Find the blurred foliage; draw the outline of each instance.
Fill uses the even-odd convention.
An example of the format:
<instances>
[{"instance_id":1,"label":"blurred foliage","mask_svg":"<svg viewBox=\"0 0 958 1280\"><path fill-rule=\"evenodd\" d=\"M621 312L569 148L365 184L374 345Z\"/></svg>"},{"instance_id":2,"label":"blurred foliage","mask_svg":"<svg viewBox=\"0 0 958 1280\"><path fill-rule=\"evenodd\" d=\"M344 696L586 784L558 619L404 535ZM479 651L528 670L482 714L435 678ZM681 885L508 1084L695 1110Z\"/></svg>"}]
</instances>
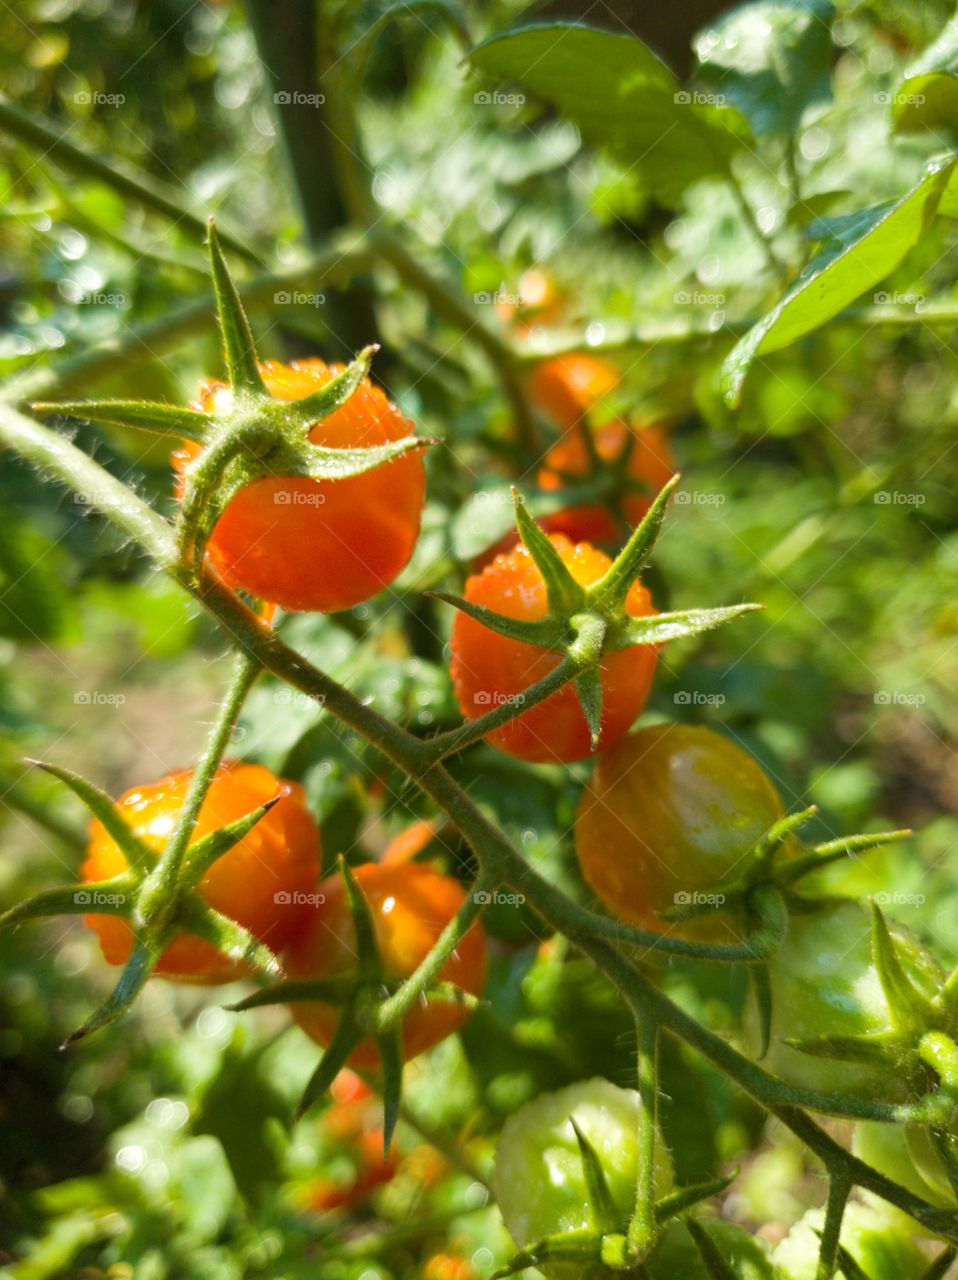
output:
<instances>
[{"instance_id":1,"label":"blurred foliage","mask_svg":"<svg viewBox=\"0 0 958 1280\"><path fill-rule=\"evenodd\" d=\"M958 800L954 692L958 678L958 394L955 198L950 176L922 177L956 141L954 36L947 5L878 0L748 5L691 38L699 63L687 86L625 34L503 35L523 14L502 0L463 12L475 51L466 65L453 21L389 21L373 35L363 83L351 98L381 214L494 326L514 326L487 299L520 295L524 272L546 271L562 301L560 323L533 322L519 336L532 354L577 336L612 355L624 377L610 399L615 412L667 424L684 479L651 579L659 606L760 599L765 615L664 653L649 716L719 725L763 761L789 805L818 802L817 836L905 823L921 830L910 843L829 870L821 887L879 898L951 963L958 961ZM359 1173L358 1149L313 1116L292 1132L287 1120L316 1050L279 1018L236 1020L192 993L155 984L126 1025L61 1058L53 1050L109 981L82 926L51 925L0 938L0 1260L16 1280L77 1276L412 1280L440 1253L464 1259L463 1280L491 1275L510 1245L478 1179L433 1154L453 1134L481 1167L502 1117L539 1091L597 1073L629 1082L633 1030L606 983L511 904L489 913L494 950L488 1002L461 1033L415 1065L396 1176L346 1208L323 1208L317 1178L348 1189ZM94 761L98 781L116 790L191 758L222 679L211 630L80 501L51 502L38 477L5 459L0 576L0 756L5 818L0 897L11 900L80 866L80 814L18 763L25 754ZM29 0L0 10L0 72L15 104L74 145L167 185L197 218L213 212L279 269L302 255L303 222L251 30L239 5ZM389 389L409 415L452 447L430 452L430 503L417 556L392 591L343 617L285 621L289 641L386 714L425 733L457 722L444 656L450 618L422 590L465 573L508 524L494 498L517 468L512 423L490 368L431 306L384 268L373 273ZM131 335L207 294L196 233L10 133L0 121L0 375L26 378L97 344L130 345L139 363L97 383L99 392L186 400L221 361L208 330L154 356ZM425 809L421 797L370 747L296 692L264 679L251 697L234 749L302 782L323 827L327 859L371 857ZM747 1161L726 1210L749 1225L793 1222L822 1197L799 1150L701 1061L672 1043L664 1050L663 1123L683 1183ZM585 902L571 844L572 813L585 770L525 766L480 746L453 763L455 773L548 878ZM172 504L166 450L126 432L74 424L79 442L161 507ZM658 975L667 991L711 1026L733 1033L743 975L671 962ZM253 315L264 355L295 355L324 342L323 302L260 300ZM740 410L726 403L728 355L765 316L777 319L735 362L745 381ZM464 875L467 852L442 831L425 853ZM355 41L376 7L332 5ZM903 215L887 215L922 183Z\"/></svg>"}]
</instances>

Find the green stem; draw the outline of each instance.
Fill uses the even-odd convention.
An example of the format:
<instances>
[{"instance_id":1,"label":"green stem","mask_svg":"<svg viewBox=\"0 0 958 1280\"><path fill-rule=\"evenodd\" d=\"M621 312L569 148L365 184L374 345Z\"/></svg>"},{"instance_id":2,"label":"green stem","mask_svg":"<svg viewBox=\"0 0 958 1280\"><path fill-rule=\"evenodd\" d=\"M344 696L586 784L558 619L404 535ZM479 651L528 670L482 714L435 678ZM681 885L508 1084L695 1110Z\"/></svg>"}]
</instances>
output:
<instances>
[{"instance_id":1,"label":"green stem","mask_svg":"<svg viewBox=\"0 0 958 1280\"><path fill-rule=\"evenodd\" d=\"M157 865L144 883L138 906L145 919L150 923L155 919L164 924L164 914L174 912L183 861L201 808L228 746L245 699L260 671L259 665L244 653L236 656L234 674L211 730L204 750L192 774L187 794Z\"/></svg>"},{"instance_id":2,"label":"green stem","mask_svg":"<svg viewBox=\"0 0 958 1280\"><path fill-rule=\"evenodd\" d=\"M824 1226L821 1237L816 1280L832 1280L838 1260L842 1222L845 1208L852 1185L850 1179L843 1174L834 1174L830 1179Z\"/></svg>"},{"instance_id":3,"label":"green stem","mask_svg":"<svg viewBox=\"0 0 958 1280\"><path fill-rule=\"evenodd\" d=\"M655 1159L658 1128L658 1026L650 1017L644 1016L637 1019L638 1059L639 1125L637 1151L637 1190L635 1211L628 1227L628 1241L630 1256L642 1259L654 1240L656 1228L655 1205Z\"/></svg>"},{"instance_id":4,"label":"green stem","mask_svg":"<svg viewBox=\"0 0 958 1280\"><path fill-rule=\"evenodd\" d=\"M189 194L126 166L114 154L106 161L68 141L63 133L31 114L23 113L5 97L0 97L0 129L37 149L44 160L51 160L67 171L96 179L135 203L160 213L185 229L196 232L198 240L205 236L206 214L194 214L186 204ZM252 262L261 263L261 256L237 235L221 230L221 239L240 255Z\"/></svg>"}]
</instances>

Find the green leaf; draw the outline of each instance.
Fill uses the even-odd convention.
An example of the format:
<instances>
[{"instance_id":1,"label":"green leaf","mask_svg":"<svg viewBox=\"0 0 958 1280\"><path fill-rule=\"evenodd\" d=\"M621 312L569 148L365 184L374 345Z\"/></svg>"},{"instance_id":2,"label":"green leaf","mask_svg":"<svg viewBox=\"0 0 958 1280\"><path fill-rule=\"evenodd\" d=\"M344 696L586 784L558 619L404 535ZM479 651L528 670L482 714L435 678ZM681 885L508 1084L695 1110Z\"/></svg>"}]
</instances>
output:
<instances>
[{"instance_id":1,"label":"green leaf","mask_svg":"<svg viewBox=\"0 0 958 1280\"><path fill-rule=\"evenodd\" d=\"M893 94L884 95L890 102L893 125L897 132L911 132L941 128L954 129L958 121L958 14L950 19L936 40L906 67Z\"/></svg>"},{"instance_id":2,"label":"green leaf","mask_svg":"<svg viewBox=\"0 0 958 1280\"><path fill-rule=\"evenodd\" d=\"M175 405L146 401L106 400L102 401L36 402L30 408L39 415L56 414L77 419L139 428L155 434L181 439L185 438L202 443L215 420L212 414Z\"/></svg>"},{"instance_id":3,"label":"green leaf","mask_svg":"<svg viewBox=\"0 0 958 1280\"><path fill-rule=\"evenodd\" d=\"M693 46L700 62L696 77L724 96L748 118L755 135L790 134L796 130L807 107L830 98L829 72L832 50L830 26L835 9L829 0L762 0L735 8L698 33Z\"/></svg>"},{"instance_id":4,"label":"green leaf","mask_svg":"<svg viewBox=\"0 0 958 1280\"><path fill-rule=\"evenodd\" d=\"M925 233L951 177L955 162L954 158L932 162L916 186L895 203L860 212L854 237L831 240L803 271L776 306L737 343L723 365L723 388L726 400L733 408L739 404L745 379L757 356L785 348L801 337L823 325L895 269Z\"/></svg>"},{"instance_id":5,"label":"green leaf","mask_svg":"<svg viewBox=\"0 0 958 1280\"><path fill-rule=\"evenodd\" d=\"M653 190L665 201L675 201L689 184L703 177L728 174L731 158L740 148L748 126L737 111L697 102L659 58L638 37L601 30L586 25L555 22L522 26L488 39L472 50L470 60L476 68L500 80L517 81L575 123L588 142L609 148L629 166L634 166Z\"/></svg>"}]
</instances>

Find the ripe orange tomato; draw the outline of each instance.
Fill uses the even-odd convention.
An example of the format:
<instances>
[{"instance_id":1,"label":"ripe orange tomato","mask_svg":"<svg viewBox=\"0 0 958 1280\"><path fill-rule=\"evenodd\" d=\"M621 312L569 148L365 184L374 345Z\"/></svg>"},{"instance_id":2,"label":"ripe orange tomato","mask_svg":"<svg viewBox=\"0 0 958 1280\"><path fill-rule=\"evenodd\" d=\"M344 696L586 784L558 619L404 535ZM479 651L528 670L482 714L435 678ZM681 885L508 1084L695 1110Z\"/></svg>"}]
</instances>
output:
<instances>
[{"instance_id":1,"label":"ripe orange tomato","mask_svg":"<svg viewBox=\"0 0 958 1280\"><path fill-rule=\"evenodd\" d=\"M421 864L366 864L353 872L371 911L383 967L388 977L403 978L415 971L466 898L460 882ZM353 970L356 962L355 930L344 883L338 874L320 883L321 902L313 908L304 927L291 941L283 958L288 975L294 979L333 977ZM455 1003L416 1004L403 1023L404 1056L409 1059L455 1031L467 1017L467 1010ZM439 980L451 982L476 996L482 992L486 965L484 932L478 922L469 930L440 973ZM291 1004L292 1016L315 1042L328 1046L338 1019L339 1010L320 1002ZM348 1061L357 1069L376 1069L379 1064L379 1050L372 1039L360 1042Z\"/></svg>"},{"instance_id":2,"label":"ripe orange tomato","mask_svg":"<svg viewBox=\"0 0 958 1280\"><path fill-rule=\"evenodd\" d=\"M463 613L456 614L451 637L451 673L461 711L469 719L475 719L505 702L520 698L530 685L545 677L561 660L560 655L495 633ZM569 684L487 736L489 741L508 754L533 762L575 761L591 755L590 733L573 685ZM465 599L512 618L537 621L548 613L547 596L542 576L524 545L519 545L467 580ZM648 699L656 664L657 648L643 645L605 655L601 676L603 699L600 750L606 750L627 732ZM587 586L602 577L612 563L607 556L587 543L574 544L560 534L549 537L577 582ZM646 616L656 613L646 588L636 582L629 592L625 608L631 616Z\"/></svg>"},{"instance_id":3,"label":"ripe orange tomato","mask_svg":"<svg viewBox=\"0 0 958 1280\"><path fill-rule=\"evenodd\" d=\"M348 609L376 595L396 577L408 562L418 537L425 485L423 460L413 452L359 476L334 481L297 477L271 476L255 480L234 497L218 521L207 549L211 560L229 585L293 611L333 612ZM371 447L411 435L415 427L367 378L343 406L311 429L311 442L332 447ZM260 366L266 387L277 399L295 401L322 389L343 367L312 358L287 365L271 361ZM208 381L201 387L197 407L210 410L232 391L222 382ZM182 479L203 447L187 441L173 455L173 464Z\"/></svg>"},{"instance_id":4,"label":"ripe orange tomato","mask_svg":"<svg viewBox=\"0 0 958 1280\"><path fill-rule=\"evenodd\" d=\"M782 798L754 759L728 739L703 727L666 723L643 729L626 737L600 759L580 800L575 821L575 842L582 874L608 908L622 919L649 929L705 942L741 941L740 923L717 912L671 926L660 914L699 895L718 895L724 882L745 870L744 858L751 848L783 814Z\"/></svg>"},{"instance_id":5,"label":"ripe orange tomato","mask_svg":"<svg viewBox=\"0 0 958 1280\"><path fill-rule=\"evenodd\" d=\"M573 353L546 359L538 364L529 381L529 394L534 406L547 416L562 430L572 428L620 382L619 370L607 360L589 354Z\"/></svg>"},{"instance_id":6,"label":"ripe orange tomato","mask_svg":"<svg viewBox=\"0 0 958 1280\"><path fill-rule=\"evenodd\" d=\"M238 922L278 953L309 913L308 897L314 892L320 868L320 836L300 785L280 779L262 766L225 761L216 774L200 810L192 837L193 842L244 816L280 792L281 799L240 842L210 867L199 884L199 893L214 909ZM116 802L120 813L137 834L159 853L186 797L193 771L184 770L169 774L155 783L130 789ZM230 982L248 971L220 953L211 943L189 934L176 936L163 953L155 972L167 978L206 984ZM108 879L127 870L126 857L98 820L93 820L82 875L87 882ZM98 935L105 959L111 964L124 965L130 954L134 934L125 918L93 914L85 918Z\"/></svg>"}]
</instances>

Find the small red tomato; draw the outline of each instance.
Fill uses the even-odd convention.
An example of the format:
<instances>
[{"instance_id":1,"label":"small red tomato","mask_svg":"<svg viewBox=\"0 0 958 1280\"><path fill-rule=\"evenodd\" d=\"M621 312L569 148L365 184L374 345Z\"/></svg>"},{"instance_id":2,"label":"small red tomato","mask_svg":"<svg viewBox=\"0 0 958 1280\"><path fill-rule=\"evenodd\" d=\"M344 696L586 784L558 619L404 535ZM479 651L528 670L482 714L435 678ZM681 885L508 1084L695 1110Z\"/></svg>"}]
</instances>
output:
<instances>
[{"instance_id":1,"label":"small red tomato","mask_svg":"<svg viewBox=\"0 0 958 1280\"><path fill-rule=\"evenodd\" d=\"M546 676L562 660L559 654L500 635L460 612L453 623L451 674L462 714L471 720L521 695L533 684ZM573 685L569 684L487 736L488 741L510 755L533 762L569 762L591 755L590 733ZM546 589L540 571L522 544L467 579L465 599L508 617L532 621L543 618L548 612ZM654 646L641 645L607 654L602 662L602 722L599 750L606 750L626 733L648 700L658 653ZM574 544L559 534L549 537L577 582L587 586L602 577L611 565L610 558L587 543ZM636 582L627 596L626 611L632 616L648 616L656 613L646 588Z\"/></svg>"},{"instance_id":2,"label":"small red tomato","mask_svg":"<svg viewBox=\"0 0 958 1280\"><path fill-rule=\"evenodd\" d=\"M402 979L413 973L466 899L461 883L424 865L410 864L366 864L353 872L370 908L385 976ZM353 919L342 877L335 875L322 882L319 889L323 900L313 908L304 928L292 939L283 959L291 979L326 978L351 972L356 965L356 943ZM468 1015L461 1004L433 1001L414 1005L403 1023L403 1046L406 1059L417 1055L456 1030ZM482 992L486 965L484 932L478 923L472 926L442 969L438 980L451 982L476 996ZM319 1001L291 1005L292 1016L312 1039L324 1046L330 1042L340 1011ZM372 1039L359 1043L348 1061L359 1070L379 1067L379 1050Z\"/></svg>"},{"instance_id":3,"label":"small red tomato","mask_svg":"<svg viewBox=\"0 0 958 1280\"><path fill-rule=\"evenodd\" d=\"M333 612L348 609L380 593L407 565L418 537L426 479L421 454L412 452L364 474L336 481L284 476L260 478L243 488L231 501L217 523L207 549L211 560L229 585L293 611ZM414 426L367 378L344 405L312 428L309 439L315 444L341 448L375 446L413 434ZM286 365L270 361L260 366L264 381L272 396L287 401L300 400L324 387L342 369L315 358ZM173 464L180 476L179 493L189 466L202 452L201 446L187 441L173 455ZM201 388L197 407L208 410L232 391L222 382L208 381Z\"/></svg>"},{"instance_id":4,"label":"small red tomato","mask_svg":"<svg viewBox=\"0 0 958 1280\"><path fill-rule=\"evenodd\" d=\"M245 837L207 870L199 885L199 893L216 910L240 924L278 953L304 921L320 870L320 836L299 784L278 778L262 766L227 761L218 769L201 808L191 839L194 843L217 829L243 817L279 793L281 798ZM116 803L127 824L152 848L160 853L186 797L193 771L185 770L169 774L155 783L130 789ZM155 970L159 976L204 984L224 983L245 975L247 969L219 953L211 943L189 934L180 934L167 946ZM93 820L82 875L87 882L108 879L127 870L126 857L98 820ZM125 918L91 914L86 921L97 932L105 959L113 965L123 965L130 956L133 934Z\"/></svg>"},{"instance_id":5,"label":"small red tomato","mask_svg":"<svg viewBox=\"0 0 958 1280\"><path fill-rule=\"evenodd\" d=\"M610 392L621 381L619 371L613 364L597 356L579 353L548 358L538 364L529 382L529 395L535 407L548 416L558 428L565 430L574 426Z\"/></svg>"}]
</instances>

